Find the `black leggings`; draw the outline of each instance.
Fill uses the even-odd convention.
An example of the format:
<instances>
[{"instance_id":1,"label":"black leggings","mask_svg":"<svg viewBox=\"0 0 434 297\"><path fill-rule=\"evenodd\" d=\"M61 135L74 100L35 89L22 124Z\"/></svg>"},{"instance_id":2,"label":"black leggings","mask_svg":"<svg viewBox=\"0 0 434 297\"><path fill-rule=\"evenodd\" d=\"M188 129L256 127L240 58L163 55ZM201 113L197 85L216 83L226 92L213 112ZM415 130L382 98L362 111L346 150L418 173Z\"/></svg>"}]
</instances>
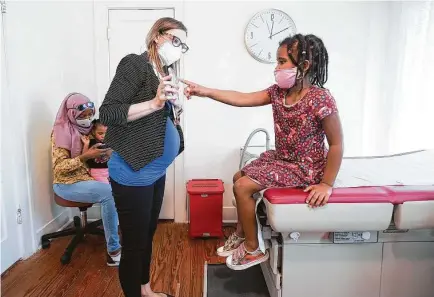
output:
<instances>
[{"instance_id":1,"label":"black leggings","mask_svg":"<svg viewBox=\"0 0 434 297\"><path fill-rule=\"evenodd\" d=\"M119 218L119 223L122 235L122 253L119 268L119 276L122 289L126 297L141 297L141 285L149 282L150 278L150 268L152 252L152 243L162 205L165 187L165 175L152 185L143 187L123 186L111 180L111 184L114 198Z\"/></svg>"}]
</instances>

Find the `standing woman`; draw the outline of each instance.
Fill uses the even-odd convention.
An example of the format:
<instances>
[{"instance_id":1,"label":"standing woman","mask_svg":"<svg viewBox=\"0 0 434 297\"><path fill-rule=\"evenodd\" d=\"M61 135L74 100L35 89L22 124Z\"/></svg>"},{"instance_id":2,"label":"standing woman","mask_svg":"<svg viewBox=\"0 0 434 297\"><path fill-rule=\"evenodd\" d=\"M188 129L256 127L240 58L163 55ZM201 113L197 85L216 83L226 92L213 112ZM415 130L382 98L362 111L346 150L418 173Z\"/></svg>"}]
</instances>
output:
<instances>
[{"instance_id":1,"label":"standing woman","mask_svg":"<svg viewBox=\"0 0 434 297\"><path fill-rule=\"evenodd\" d=\"M164 297L169 295L154 292L150 288L150 268L153 238L156 228L164 194L166 170L183 150L183 134L178 122L182 109L177 99L178 88L170 83L169 68L177 72L180 58L188 49L186 44L187 30L182 23L172 18L162 18L155 23L148 34L146 42L148 51L140 55L130 54L122 59L100 109L100 121L108 127L105 141L114 151L108 164L113 194L118 212L123 242L123 247L119 270L121 286L126 297Z\"/></svg>"}]
</instances>

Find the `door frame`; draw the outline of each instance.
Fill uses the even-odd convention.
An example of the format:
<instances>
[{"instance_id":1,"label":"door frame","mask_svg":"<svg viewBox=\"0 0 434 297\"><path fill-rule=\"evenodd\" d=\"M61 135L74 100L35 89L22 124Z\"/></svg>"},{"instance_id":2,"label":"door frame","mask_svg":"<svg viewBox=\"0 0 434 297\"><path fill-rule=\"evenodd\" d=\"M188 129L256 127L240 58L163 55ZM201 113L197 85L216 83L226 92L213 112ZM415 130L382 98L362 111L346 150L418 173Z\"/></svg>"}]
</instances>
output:
<instances>
[{"instance_id":1,"label":"door frame","mask_svg":"<svg viewBox=\"0 0 434 297\"><path fill-rule=\"evenodd\" d=\"M107 38L107 27L109 20L109 10L122 9L173 9L177 20L183 21L184 17L184 7L183 2L173 1L149 1L144 2L132 1L118 2L120 1L94 1L94 40L95 54L94 58L95 62L95 79L97 87L97 98L94 100L99 107L106 93L110 83L109 74L109 46ZM180 154L174 161L174 205L175 217L174 222L181 223L187 222L187 203L184 174L184 155ZM181 59L181 77L184 76L185 69L183 59ZM184 120L185 111L180 124L185 132Z\"/></svg>"},{"instance_id":2,"label":"door frame","mask_svg":"<svg viewBox=\"0 0 434 297\"><path fill-rule=\"evenodd\" d=\"M17 211L18 207L21 209L21 215L22 223L17 225L17 236L18 240L17 247L19 257L17 261L30 257L38 249L38 241L36 237L33 221L33 212L34 208L30 193L30 185L31 177L27 166L28 162L27 137L25 136L21 118L23 113L15 114L15 117L10 117L15 113L9 112L14 109L21 110L22 102L19 97L11 100L10 78L8 64L8 36L10 33L7 28L7 21L8 13L2 13L0 23L1 45L0 56L1 66L5 69L0 69L1 73L1 84L0 108L6 116L0 123L0 135L5 138L2 134L2 123L9 121L15 123L15 138L9 139L9 145L14 147L13 154L7 156L7 158L3 155L4 147L2 147L0 156L3 168L14 168L5 174L6 170L3 170L2 182L4 184L8 183L9 192L3 192L2 199L12 198L15 209L12 211ZM1 1L5 6L7 1ZM10 267L4 269L7 271Z\"/></svg>"}]
</instances>

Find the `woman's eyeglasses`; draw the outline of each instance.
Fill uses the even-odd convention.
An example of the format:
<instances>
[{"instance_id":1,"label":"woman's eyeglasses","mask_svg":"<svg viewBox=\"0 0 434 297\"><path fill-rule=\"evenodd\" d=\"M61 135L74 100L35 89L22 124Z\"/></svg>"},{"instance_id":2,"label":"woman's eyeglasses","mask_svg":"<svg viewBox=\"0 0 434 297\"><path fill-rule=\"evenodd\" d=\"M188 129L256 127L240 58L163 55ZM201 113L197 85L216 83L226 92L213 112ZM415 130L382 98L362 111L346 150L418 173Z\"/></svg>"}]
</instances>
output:
<instances>
[{"instance_id":1,"label":"woman's eyeglasses","mask_svg":"<svg viewBox=\"0 0 434 297\"><path fill-rule=\"evenodd\" d=\"M92 108L93 110L94 106L94 103L92 102L88 102L83 104L77 106L77 107L71 109L77 109L79 111L84 111L85 109Z\"/></svg>"},{"instance_id":2,"label":"woman's eyeglasses","mask_svg":"<svg viewBox=\"0 0 434 297\"><path fill-rule=\"evenodd\" d=\"M172 44L176 47L182 46L181 47L181 49L182 53L186 53L189 49L190 48L177 37L172 35L173 36L172 40Z\"/></svg>"}]
</instances>

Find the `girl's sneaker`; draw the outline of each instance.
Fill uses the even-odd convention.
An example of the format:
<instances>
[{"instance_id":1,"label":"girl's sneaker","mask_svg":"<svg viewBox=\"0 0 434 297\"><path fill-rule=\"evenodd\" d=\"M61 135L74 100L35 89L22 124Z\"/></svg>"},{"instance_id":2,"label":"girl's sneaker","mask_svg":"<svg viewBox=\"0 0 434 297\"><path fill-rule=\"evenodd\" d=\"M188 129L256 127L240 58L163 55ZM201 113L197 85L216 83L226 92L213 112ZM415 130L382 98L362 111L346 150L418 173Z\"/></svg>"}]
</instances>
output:
<instances>
[{"instance_id":1,"label":"girl's sneaker","mask_svg":"<svg viewBox=\"0 0 434 297\"><path fill-rule=\"evenodd\" d=\"M233 254L226 259L226 263L229 268L233 270L244 270L253 266L257 265L266 261L269 259L269 254L267 250L264 255L259 249L259 248L252 252L248 252L245 247L243 242L236 250Z\"/></svg>"},{"instance_id":2,"label":"girl's sneaker","mask_svg":"<svg viewBox=\"0 0 434 297\"><path fill-rule=\"evenodd\" d=\"M226 241L225 244L217 249L217 254L221 257L227 257L233 254L234 251L243 243L245 239L240 237L234 231L229 237Z\"/></svg>"}]
</instances>

